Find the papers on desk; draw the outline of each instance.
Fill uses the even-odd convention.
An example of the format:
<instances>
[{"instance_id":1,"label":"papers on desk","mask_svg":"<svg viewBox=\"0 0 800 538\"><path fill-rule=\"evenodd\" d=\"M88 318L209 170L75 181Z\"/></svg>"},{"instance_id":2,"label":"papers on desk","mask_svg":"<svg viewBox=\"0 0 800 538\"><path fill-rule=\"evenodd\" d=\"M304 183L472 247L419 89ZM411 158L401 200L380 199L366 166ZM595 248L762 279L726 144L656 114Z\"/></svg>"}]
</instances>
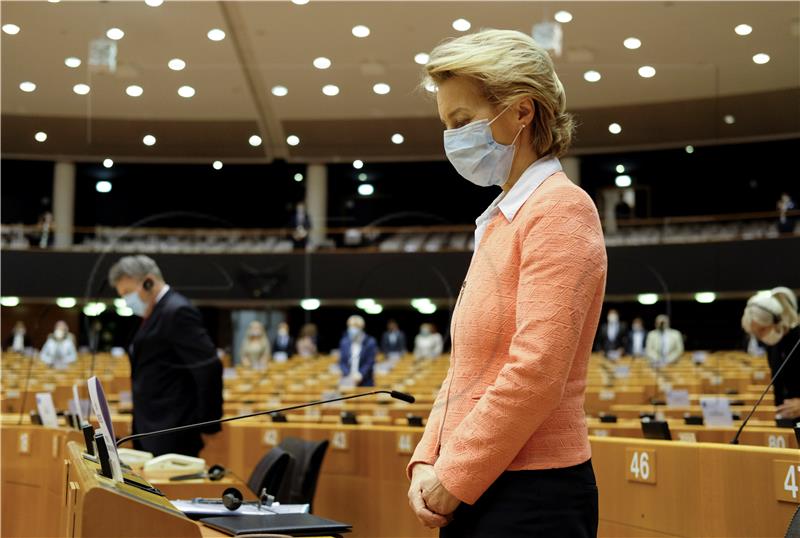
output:
<instances>
[{"instance_id":1,"label":"papers on desk","mask_svg":"<svg viewBox=\"0 0 800 538\"><path fill-rule=\"evenodd\" d=\"M200 502L193 500L171 500L172 505L189 517L195 519L199 517L220 516L258 515L281 514L302 514L309 513L310 504L281 504L276 502L269 506L263 506L260 511L256 503L243 503L240 508L234 511L229 510L219 501L205 499Z\"/></svg>"}]
</instances>

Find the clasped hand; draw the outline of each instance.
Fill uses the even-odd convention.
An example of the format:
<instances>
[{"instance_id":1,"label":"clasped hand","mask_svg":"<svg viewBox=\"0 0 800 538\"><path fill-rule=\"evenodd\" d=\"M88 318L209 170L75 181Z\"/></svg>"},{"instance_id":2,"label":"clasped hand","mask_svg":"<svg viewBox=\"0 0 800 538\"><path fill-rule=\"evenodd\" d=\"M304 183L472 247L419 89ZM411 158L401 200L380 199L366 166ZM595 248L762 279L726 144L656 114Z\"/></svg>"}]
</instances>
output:
<instances>
[{"instance_id":1,"label":"clasped hand","mask_svg":"<svg viewBox=\"0 0 800 538\"><path fill-rule=\"evenodd\" d=\"M424 464L416 464L413 468L412 480L408 493L409 503L419 521L428 528L437 528L446 526L452 519L454 512L461 501L451 494L438 479L432 465Z\"/></svg>"}]
</instances>

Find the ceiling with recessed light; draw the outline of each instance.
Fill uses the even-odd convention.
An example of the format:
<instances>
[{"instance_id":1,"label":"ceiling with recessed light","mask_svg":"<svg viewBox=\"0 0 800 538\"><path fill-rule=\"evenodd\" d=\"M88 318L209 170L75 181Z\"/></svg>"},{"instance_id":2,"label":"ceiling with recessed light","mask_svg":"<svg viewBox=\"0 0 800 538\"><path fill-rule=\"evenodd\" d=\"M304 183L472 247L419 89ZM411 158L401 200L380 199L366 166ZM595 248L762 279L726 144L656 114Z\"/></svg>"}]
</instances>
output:
<instances>
[{"instance_id":1,"label":"ceiling with recessed light","mask_svg":"<svg viewBox=\"0 0 800 538\"><path fill-rule=\"evenodd\" d=\"M150 2L2 2L2 108L4 157L152 159L259 161L280 158L302 161L333 161L364 157L384 160L441 157L441 131L431 93L419 88L425 54L442 39L486 27L511 28L530 33L535 22L561 20L564 51L554 62L580 124L576 153L686 143L712 143L728 139L798 136L800 132L800 2L349 2L313 0L303 5L288 1L248 2ZM114 73L89 68L89 41L107 36L118 46ZM149 147L142 142L148 133L158 140ZM44 143L34 139L37 132L48 133ZM252 145L252 135L258 135L263 143Z\"/></svg>"}]
</instances>

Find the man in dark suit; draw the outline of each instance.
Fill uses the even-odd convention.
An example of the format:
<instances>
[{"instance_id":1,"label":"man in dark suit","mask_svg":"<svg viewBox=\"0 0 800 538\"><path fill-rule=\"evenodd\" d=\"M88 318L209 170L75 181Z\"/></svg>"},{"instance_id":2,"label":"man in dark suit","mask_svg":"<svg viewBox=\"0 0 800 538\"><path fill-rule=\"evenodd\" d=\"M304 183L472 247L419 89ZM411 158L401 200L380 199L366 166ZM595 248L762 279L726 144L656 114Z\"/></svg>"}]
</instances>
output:
<instances>
[{"instance_id":1,"label":"man in dark suit","mask_svg":"<svg viewBox=\"0 0 800 538\"><path fill-rule=\"evenodd\" d=\"M406 337L404 332L400 330L396 321L392 319L387 322L387 329L382 336L381 343L381 350L389 359L398 358L407 353Z\"/></svg>"},{"instance_id":2,"label":"man in dark suit","mask_svg":"<svg viewBox=\"0 0 800 538\"><path fill-rule=\"evenodd\" d=\"M289 359L294 353L294 339L290 336L288 323L282 321L278 326L277 333L272 345L272 349L273 359L279 362Z\"/></svg>"},{"instance_id":3,"label":"man in dark suit","mask_svg":"<svg viewBox=\"0 0 800 538\"><path fill-rule=\"evenodd\" d=\"M351 380L352 385L370 387L374 386L374 369L377 350L377 343L375 339L364 332L365 322L361 316L354 315L347 319L347 331L340 341L340 368L342 372L342 378Z\"/></svg>"},{"instance_id":4,"label":"man in dark suit","mask_svg":"<svg viewBox=\"0 0 800 538\"><path fill-rule=\"evenodd\" d=\"M123 257L109 271L110 282L134 313L144 319L135 335L129 349L131 368L133 407L133 433L141 433L220 418L222 414L222 365L216 354L216 350L202 323L200 312L183 296L173 290L166 284L156 263L148 257L139 255ZM219 432L220 426L214 425L198 430L192 430L144 439L134 443L135 448L151 452L155 454L174 453L196 456L204 445L203 436Z\"/></svg>"},{"instance_id":5,"label":"man in dark suit","mask_svg":"<svg viewBox=\"0 0 800 538\"><path fill-rule=\"evenodd\" d=\"M627 346L627 337L628 329L626 324L620 321L618 312L614 309L610 309L607 314L607 321L600 327L597 338L596 350L603 352L606 357L615 360L621 357L625 351Z\"/></svg>"}]
</instances>

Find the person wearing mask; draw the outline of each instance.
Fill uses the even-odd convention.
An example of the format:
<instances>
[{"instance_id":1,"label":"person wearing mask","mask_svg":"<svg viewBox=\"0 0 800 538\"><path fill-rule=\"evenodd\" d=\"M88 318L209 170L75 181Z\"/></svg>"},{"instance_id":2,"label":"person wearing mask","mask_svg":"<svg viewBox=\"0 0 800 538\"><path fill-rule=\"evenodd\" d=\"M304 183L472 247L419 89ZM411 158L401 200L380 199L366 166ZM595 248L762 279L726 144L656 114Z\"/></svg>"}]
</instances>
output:
<instances>
[{"instance_id":1,"label":"person wearing mask","mask_svg":"<svg viewBox=\"0 0 800 538\"><path fill-rule=\"evenodd\" d=\"M600 327L598 342L598 350L602 352L607 358L614 360L619 359L623 354L627 346L626 342L628 329L626 324L620 321L617 309L610 309L607 314L607 321Z\"/></svg>"},{"instance_id":2,"label":"person wearing mask","mask_svg":"<svg viewBox=\"0 0 800 538\"><path fill-rule=\"evenodd\" d=\"M12 333L8 338L6 342L6 347L9 352L23 353L26 349L31 347L31 342L26 332L26 327L23 321L17 321L14 326Z\"/></svg>"},{"instance_id":3,"label":"person wearing mask","mask_svg":"<svg viewBox=\"0 0 800 538\"><path fill-rule=\"evenodd\" d=\"M270 344L266 334L266 330L261 322L257 320L250 321L244 340L241 345L239 364L245 367L260 370L266 370L271 354Z\"/></svg>"},{"instance_id":4,"label":"person wearing mask","mask_svg":"<svg viewBox=\"0 0 800 538\"><path fill-rule=\"evenodd\" d=\"M312 323L307 323L301 329L297 342L297 353L302 357L316 357L318 353L317 340L317 335L318 333L316 325Z\"/></svg>"},{"instance_id":5,"label":"person wearing mask","mask_svg":"<svg viewBox=\"0 0 800 538\"><path fill-rule=\"evenodd\" d=\"M645 348L646 336L647 336L642 318L636 317L632 322L630 331L627 340L627 354L633 357L638 358L645 356Z\"/></svg>"},{"instance_id":6,"label":"person wearing mask","mask_svg":"<svg viewBox=\"0 0 800 538\"><path fill-rule=\"evenodd\" d=\"M311 228L311 223L310 218L306 211L305 203L301 201L296 204L295 209L290 218L289 226L291 229L292 238L295 249L305 249Z\"/></svg>"},{"instance_id":7,"label":"person wearing mask","mask_svg":"<svg viewBox=\"0 0 800 538\"><path fill-rule=\"evenodd\" d=\"M600 218L592 198L565 175L558 159L569 150L575 122L566 109L566 95L548 52L525 33L509 30L483 30L443 42L430 52L425 83L437 86L435 97L444 132L444 152L457 172L475 185L503 190L476 222L475 247L452 317L450 366L420 440L407 466L409 504L422 525L440 528L440 538L468 537L595 536L598 523L598 499L583 405L589 361L604 298L607 258Z\"/></svg>"},{"instance_id":8,"label":"person wearing mask","mask_svg":"<svg viewBox=\"0 0 800 538\"><path fill-rule=\"evenodd\" d=\"M222 363L202 321L200 312L186 298L169 287L155 261L145 255L124 256L109 269L109 281L133 312L143 319L128 349L130 363L133 406L132 433L142 433L194 423L219 419L222 415ZM156 454L175 453L197 456L204 445L204 437L218 432L221 428L217 423L206 427L134 441L134 448Z\"/></svg>"},{"instance_id":9,"label":"person wearing mask","mask_svg":"<svg viewBox=\"0 0 800 538\"><path fill-rule=\"evenodd\" d=\"M648 333L646 341L646 355L653 365L658 367L670 364L678 360L682 355L684 351L684 346L682 334L677 330L670 328L670 321L668 316L664 315L660 315L656 317L655 323L656 329Z\"/></svg>"},{"instance_id":10,"label":"person wearing mask","mask_svg":"<svg viewBox=\"0 0 800 538\"><path fill-rule=\"evenodd\" d=\"M77 360L77 354L74 337L69 331L67 324L63 321L59 321L55 323L54 331L48 337L40 353L40 359L46 364L57 369L62 369L73 363Z\"/></svg>"},{"instance_id":11,"label":"person wearing mask","mask_svg":"<svg viewBox=\"0 0 800 538\"><path fill-rule=\"evenodd\" d=\"M754 336L766 346L767 357L773 378L781 365L800 338L800 321L798 317L798 302L794 293L788 288L778 287L765 294L757 294L749 299L745 308L741 323L744 330L750 335ZM773 389L777 415L782 418L800 419L800 354L796 351L786 364L774 382Z\"/></svg>"},{"instance_id":12,"label":"person wearing mask","mask_svg":"<svg viewBox=\"0 0 800 538\"><path fill-rule=\"evenodd\" d=\"M281 322L278 326L273 344L273 359L277 362L285 362L292 356L294 352L293 350L294 342L289 332L289 325L285 322Z\"/></svg>"},{"instance_id":13,"label":"person wearing mask","mask_svg":"<svg viewBox=\"0 0 800 538\"><path fill-rule=\"evenodd\" d=\"M348 379L355 386L371 387L375 385L374 380L374 369L377 350L377 344L374 338L364 333L365 321L361 316L353 315L347 319L347 330L340 342L340 366L343 380Z\"/></svg>"},{"instance_id":14,"label":"person wearing mask","mask_svg":"<svg viewBox=\"0 0 800 538\"><path fill-rule=\"evenodd\" d=\"M404 332L400 330L396 321L392 319L387 322L387 329L382 336L381 341L381 350L388 360L397 360L407 353L406 337Z\"/></svg>"},{"instance_id":15,"label":"person wearing mask","mask_svg":"<svg viewBox=\"0 0 800 538\"><path fill-rule=\"evenodd\" d=\"M433 325L429 323L425 323L420 326L420 332L415 338L414 354L417 359L434 359L440 357L443 351L443 337L435 329Z\"/></svg>"}]
</instances>

